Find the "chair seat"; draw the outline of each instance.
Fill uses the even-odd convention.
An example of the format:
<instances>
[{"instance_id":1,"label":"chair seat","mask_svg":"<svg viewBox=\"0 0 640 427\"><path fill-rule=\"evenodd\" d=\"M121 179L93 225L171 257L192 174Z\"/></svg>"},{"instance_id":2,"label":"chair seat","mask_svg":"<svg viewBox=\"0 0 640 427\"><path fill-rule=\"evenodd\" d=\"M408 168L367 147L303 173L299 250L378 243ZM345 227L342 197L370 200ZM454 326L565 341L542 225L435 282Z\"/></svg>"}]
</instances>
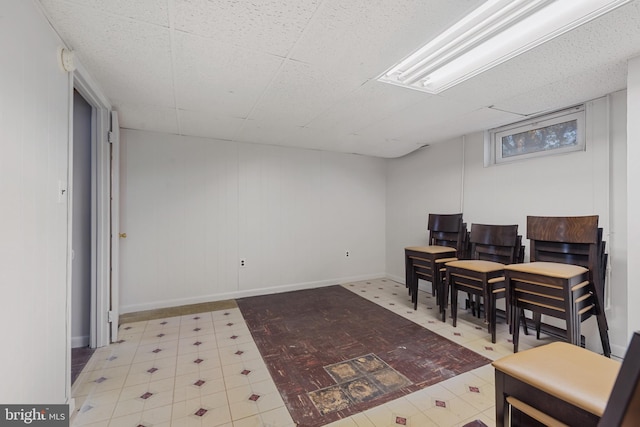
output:
<instances>
[{"instance_id":1,"label":"chair seat","mask_svg":"<svg viewBox=\"0 0 640 427\"><path fill-rule=\"evenodd\" d=\"M504 264L496 262L483 260L459 260L446 263L448 267L456 268L460 268L481 273L485 273L503 270L505 266Z\"/></svg>"},{"instance_id":2,"label":"chair seat","mask_svg":"<svg viewBox=\"0 0 640 427\"><path fill-rule=\"evenodd\" d=\"M543 275L564 279L568 279L584 273L589 270L580 266L568 264L548 262L530 262L532 263L516 264L511 264L503 267L506 270Z\"/></svg>"},{"instance_id":3,"label":"chair seat","mask_svg":"<svg viewBox=\"0 0 640 427\"><path fill-rule=\"evenodd\" d=\"M438 254L452 252L450 253L455 253L457 249L445 246L432 245L430 246L424 246L406 247L405 250L425 253L430 254Z\"/></svg>"},{"instance_id":4,"label":"chair seat","mask_svg":"<svg viewBox=\"0 0 640 427\"><path fill-rule=\"evenodd\" d=\"M559 399L600 417L603 414L620 368L620 363L577 346L562 342L557 342L510 355L493 362L494 368L516 379L539 389Z\"/></svg>"}]
</instances>

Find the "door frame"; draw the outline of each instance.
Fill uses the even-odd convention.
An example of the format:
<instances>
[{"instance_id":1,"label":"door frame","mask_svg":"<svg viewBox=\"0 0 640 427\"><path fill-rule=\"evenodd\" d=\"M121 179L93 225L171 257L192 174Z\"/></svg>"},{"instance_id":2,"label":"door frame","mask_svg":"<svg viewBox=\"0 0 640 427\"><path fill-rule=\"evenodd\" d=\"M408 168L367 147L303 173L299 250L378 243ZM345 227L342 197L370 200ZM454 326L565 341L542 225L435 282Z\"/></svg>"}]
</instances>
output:
<instances>
[{"instance_id":1,"label":"door frame","mask_svg":"<svg viewBox=\"0 0 640 427\"><path fill-rule=\"evenodd\" d=\"M92 151L91 180L92 193L91 200L91 245L92 249L91 264L91 286L90 347L94 348L108 345L111 341L109 320L111 286L117 286L117 280L112 282L111 271L111 222L110 201L111 163L110 159L111 149L108 138L111 127L111 104L103 94L98 85L80 63L76 60L76 69L73 73L73 84L70 90L76 89L92 107L91 140ZM119 256L114 252L113 257Z\"/></svg>"}]
</instances>

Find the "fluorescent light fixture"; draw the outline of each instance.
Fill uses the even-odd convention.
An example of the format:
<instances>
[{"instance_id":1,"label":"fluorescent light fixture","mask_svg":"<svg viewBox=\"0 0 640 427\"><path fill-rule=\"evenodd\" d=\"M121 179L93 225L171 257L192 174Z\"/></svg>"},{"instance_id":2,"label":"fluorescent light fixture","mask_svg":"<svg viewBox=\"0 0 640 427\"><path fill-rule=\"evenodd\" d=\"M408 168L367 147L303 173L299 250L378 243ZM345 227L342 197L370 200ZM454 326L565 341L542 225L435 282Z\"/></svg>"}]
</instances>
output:
<instances>
[{"instance_id":1,"label":"fluorescent light fixture","mask_svg":"<svg viewBox=\"0 0 640 427\"><path fill-rule=\"evenodd\" d=\"M479 74L627 3L632 0L488 0L476 9L411 55L385 72L377 80L430 93L436 94Z\"/></svg>"}]
</instances>

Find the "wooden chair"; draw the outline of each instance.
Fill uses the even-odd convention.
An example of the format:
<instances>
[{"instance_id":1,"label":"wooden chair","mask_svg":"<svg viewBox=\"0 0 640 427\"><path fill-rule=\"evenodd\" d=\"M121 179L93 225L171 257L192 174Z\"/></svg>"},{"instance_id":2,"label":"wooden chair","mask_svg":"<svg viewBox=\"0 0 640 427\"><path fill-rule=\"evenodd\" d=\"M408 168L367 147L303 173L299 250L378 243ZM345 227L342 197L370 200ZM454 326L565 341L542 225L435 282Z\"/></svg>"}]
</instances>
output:
<instances>
[{"instance_id":1,"label":"wooden chair","mask_svg":"<svg viewBox=\"0 0 640 427\"><path fill-rule=\"evenodd\" d=\"M520 316L515 314L524 309L531 310L537 319L541 314L565 320L566 324L566 331L562 331L567 341L573 344L581 345L580 323L592 316L596 316L604 353L608 357L610 353L607 322L604 314L602 293L604 289L601 256L602 247L601 234L598 230L598 216L566 217L544 217L528 216L527 221L527 236L530 240L530 263L514 264L505 267L505 281L507 292L507 303L512 307L514 352L518 351ZM541 323L537 322L537 329L539 333Z\"/></svg>"},{"instance_id":2,"label":"wooden chair","mask_svg":"<svg viewBox=\"0 0 640 427\"><path fill-rule=\"evenodd\" d=\"M485 306L485 316L488 323L488 331L491 335L492 343L496 342L496 300L505 297L504 274L504 265L516 263L519 257L521 238L518 234L518 225L494 225L472 224L469 240L471 245L471 260L458 260L446 263L446 282L451 291L451 308L454 327L457 326L458 296L460 291L482 298ZM478 317L480 314L480 306L478 305ZM447 289L445 287L445 302ZM442 309L446 311L446 304Z\"/></svg>"},{"instance_id":3,"label":"wooden chair","mask_svg":"<svg viewBox=\"0 0 640 427\"><path fill-rule=\"evenodd\" d=\"M510 355L494 361L495 377L496 427L507 426L600 426L604 427L619 426L628 427L640 425L640 333L635 331L622 364L582 348L563 342L557 342Z\"/></svg>"},{"instance_id":4,"label":"wooden chair","mask_svg":"<svg viewBox=\"0 0 640 427\"><path fill-rule=\"evenodd\" d=\"M462 214L429 214L428 223L429 237L428 246L405 247L405 263L406 285L412 298L414 309L417 309L418 285L418 280L422 279L431 282L433 295L437 296L437 304L442 308L442 291L443 267L445 262L455 260L458 253L463 253L466 242L466 224L463 223Z\"/></svg>"}]
</instances>

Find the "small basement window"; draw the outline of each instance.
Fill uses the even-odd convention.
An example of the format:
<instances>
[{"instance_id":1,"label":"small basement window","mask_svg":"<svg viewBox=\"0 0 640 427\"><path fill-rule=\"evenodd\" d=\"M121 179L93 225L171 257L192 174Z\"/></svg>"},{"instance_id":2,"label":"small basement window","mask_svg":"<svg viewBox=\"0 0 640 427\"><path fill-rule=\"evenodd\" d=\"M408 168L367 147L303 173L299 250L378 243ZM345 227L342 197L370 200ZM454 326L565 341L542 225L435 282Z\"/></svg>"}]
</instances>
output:
<instances>
[{"instance_id":1,"label":"small basement window","mask_svg":"<svg viewBox=\"0 0 640 427\"><path fill-rule=\"evenodd\" d=\"M497 164L511 161L570 152L585 150L585 112L584 105L579 106L497 128L488 131L491 156L491 163Z\"/></svg>"}]
</instances>

